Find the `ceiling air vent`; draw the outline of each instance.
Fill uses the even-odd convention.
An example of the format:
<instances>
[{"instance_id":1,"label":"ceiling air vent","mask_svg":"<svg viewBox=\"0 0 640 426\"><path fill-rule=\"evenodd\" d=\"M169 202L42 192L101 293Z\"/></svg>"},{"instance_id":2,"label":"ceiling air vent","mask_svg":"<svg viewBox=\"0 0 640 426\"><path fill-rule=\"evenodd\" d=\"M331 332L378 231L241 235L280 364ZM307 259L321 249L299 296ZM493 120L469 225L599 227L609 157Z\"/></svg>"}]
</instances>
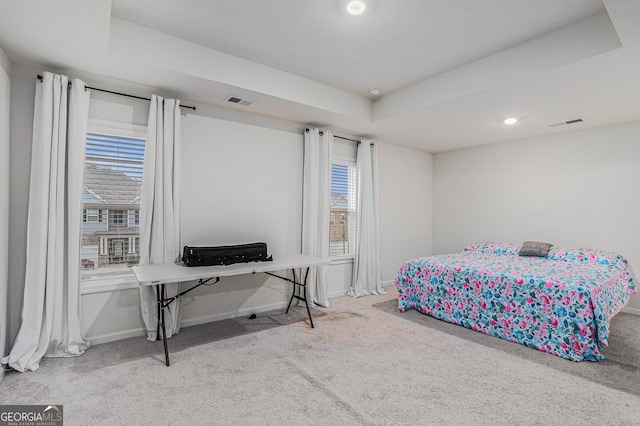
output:
<instances>
[{"instance_id":1,"label":"ceiling air vent","mask_svg":"<svg viewBox=\"0 0 640 426\"><path fill-rule=\"evenodd\" d=\"M255 103L255 101L248 100L233 96L230 96L224 100L232 103L241 105L245 106L249 106Z\"/></svg>"},{"instance_id":2,"label":"ceiling air vent","mask_svg":"<svg viewBox=\"0 0 640 426\"><path fill-rule=\"evenodd\" d=\"M568 120L568 121L549 124L549 127L556 127L565 125L569 124L573 124L581 122L583 122L583 119L579 118L579 119Z\"/></svg>"}]
</instances>

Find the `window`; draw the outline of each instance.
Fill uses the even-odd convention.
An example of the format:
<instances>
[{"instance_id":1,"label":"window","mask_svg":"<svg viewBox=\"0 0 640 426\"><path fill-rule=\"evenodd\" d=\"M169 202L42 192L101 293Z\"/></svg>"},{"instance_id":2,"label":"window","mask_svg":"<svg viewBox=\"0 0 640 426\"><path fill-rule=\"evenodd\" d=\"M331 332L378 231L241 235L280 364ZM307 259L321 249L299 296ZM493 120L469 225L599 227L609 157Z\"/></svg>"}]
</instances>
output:
<instances>
[{"instance_id":1,"label":"window","mask_svg":"<svg viewBox=\"0 0 640 426\"><path fill-rule=\"evenodd\" d=\"M119 276L130 273L129 267L138 264L139 259L139 214L145 144L145 139L96 133L88 133L86 146L81 254L82 279L87 279Z\"/></svg>"},{"instance_id":2,"label":"window","mask_svg":"<svg viewBox=\"0 0 640 426\"><path fill-rule=\"evenodd\" d=\"M353 254L355 240L356 224L356 168L354 159L334 158L331 170L330 209L329 256L333 257L349 255Z\"/></svg>"},{"instance_id":3,"label":"window","mask_svg":"<svg viewBox=\"0 0 640 426\"><path fill-rule=\"evenodd\" d=\"M97 209L84 209L83 212L83 222L101 222L102 220L102 211Z\"/></svg>"},{"instance_id":4,"label":"window","mask_svg":"<svg viewBox=\"0 0 640 426\"><path fill-rule=\"evenodd\" d=\"M109 210L109 222L108 222L110 227L117 227L126 226L124 211L122 210Z\"/></svg>"},{"instance_id":5,"label":"window","mask_svg":"<svg viewBox=\"0 0 640 426\"><path fill-rule=\"evenodd\" d=\"M128 218L129 226L139 226L140 224L140 214L139 210L129 210L128 213Z\"/></svg>"}]
</instances>

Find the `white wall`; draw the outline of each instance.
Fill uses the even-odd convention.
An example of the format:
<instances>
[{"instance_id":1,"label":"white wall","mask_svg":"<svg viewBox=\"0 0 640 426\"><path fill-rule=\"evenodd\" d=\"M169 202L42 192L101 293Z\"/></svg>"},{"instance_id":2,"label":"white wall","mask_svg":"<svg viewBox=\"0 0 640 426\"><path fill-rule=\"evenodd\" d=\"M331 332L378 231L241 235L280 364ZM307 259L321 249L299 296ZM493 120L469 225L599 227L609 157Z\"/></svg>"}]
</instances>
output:
<instances>
[{"instance_id":1,"label":"white wall","mask_svg":"<svg viewBox=\"0 0 640 426\"><path fill-rule=\"evenodd\" d=\"M636 271L640 271L640 232L638 187L640 183L640 122L623 124L436 154L434 158L434 254L458 251L472 243L481 241L520 242L527 240L547 241L557 246L578 246L610 250L624 255ZM640 296L634 296L627 307L628 312L640 313Z\"/></svg>"},{"instance_id":2,"label":"white wall","mask_svg":"<svg viewBox=\"0 0 640 426\"><path fill-rule=\"evenodd\" d=\"M407 260L432 254L432 244L433 158L431 154L389 144L379 143L379 189L381 256L383 279L386 286L392 284L400 268Z\"/></svg>"},{"instance_id":3,"label":"white wall","mask_svg":"<svg viewBox=\"0 0 640 426\"><path fill-rule=\"evenodd\" d=\"M33 117L36 77L39 70L23 66L12 64L11 71L11 87L10 114L11 118L10 135L10 169L9 222L9 275L8 297L9 301L7 323L9 342L12 343L18 331L23 300L26 253L26 238L27 212L30 174Z\"/></svg>"},{"instance_id":4,"label":"white wall","mask_svg":"<svg viewBox=\"0 0 640 426\"><path fill-rule=\"evenodd\" d=\"M302 133L245 124L247 117L240 116L237 122L188 112L182 119L182 182L181 209L182 245L218 245L265 241L271 253L298 253L301 245L302 147ZM202 287L184 297L183 326L187 326L286 306L289 283L261 274L251 276L227 278L212 286ZM87 337L96 343L142 334L137 286L124 283L120 290L83 291L81 322ZM132 124L146 123L146 116L137 105L126 106L130 101L102 95L98 101L92 96L90 119L114 120ZM283 127L281 122L276 122L274 127Z\"/></svg>"},{"instance_id":5,"label":"white wall","mask_svg":"<svg viewBox=\"0 0 640 426\"><path fill-rule=\"evenodd\" d=\"M183 245L214 245L265 241L271 253L298 253L301 247L302 169L303 142L302 133L269 128L190 113L183 117L182 227ZM380 189L383 277L388 285L392 283L402 263L409 258L427 255L431 253L431 155L387 144L380 144ZM259 274L252 276L226 278L213 286L200 288L184 298L183 325L186 326L284 307L288 301L290 285L280 280ZM142 334L139 312L137 288L115 291L82 294L82 324L88 338L100 342ZM352 262L341 261L331 265L328 272L330 297L344 295L351 284ZM411 206L407 208L406 197L413 199Z\"/></svg>"},{"instance_id":6,"label":"white wall","mask_svg":"<svg viewBox=\"0 0 640 426\"><path fill-rule=\"evenodd\" d=\"M302 130L304 125L237 111L197 104L198 110L183 116L183 179L182 218L183 244L201 245L266 241L272 253L300 251L301 241L302 155ZM390 285L405 259L431 254L431 193L432 155L388 144L380 144L380 195L383 278ZM20 95L11 97L10 239L9 270L10 278L8 324L10 341L14 338L19 326L23 290L26 242L26 224L31 148L33 107L36 77L42 70L15 64L12 68L12 90ZM183 321L185 326L287 306L289 283L259 275L225 279L216 285L195 290L192 297L185 298ZM118 284L83 288L81 300L81 321L83 332L94 344L143 334L139 306L139 294L135 281L129 280ZM127 125L146 124L149 103L93 92L89 117L93 120L114 120ZM345 294L351 284L352 262L341 261L329 266L329 297ZM89 85L147 96L156 91L152 88L90 75L69 75L84 79Z\"/></svg>"},{"instance_id":7,"label":"white wall","mask_svg":"<svg viewBox=\"0 0 640 426\"><path fill-rule=\"evenodd\" d=\"M9 171L10 147L10 63L3 50L0 47L0 357L4 356L8 351L7 326L8 265L9 247L8 243L9 221L9 205L10 175ZM0 382L4 376L4 370L0 368Z\"/></svg>"},{"instance_id":8,"label":"white wall","mask_svg":"<svg viewBox=\"0 0 640 426\"><path fill-rule=\"evenodd\" d=\"M245 115L236 116L237 121L230 120L226 111L224 119L201 115L200 107L198 112L185 115L182 122L182 196L181 201L183 245L217 245L265 241L271 253L299 253L301 248L302 153L303 143L302 132L281 122L265 123L264 118L256 117L258 125L248 124L251 120ZM227 278L212 286L200 288L185 296L182 323L186 326L284 307L288 301L290 284L262 274ZM82 325L87 337L96 343L143 334L139 311L139 295L136 287L125 283L118 291L85 291L82 297ZM140 124L143 115L135 106L129 109L119 105L117 99L109 100L104 98L97 102L92 101L90 115L92 119L116 120ZM330 296L343 295L350 285L352 263L340 263L330 267ZM295 130L281 130L288 127Z\"/></svg>"},{"instance_id":9,"label":"white wall","mask_svg":"<svg viewBox=\"0 0 640 426\"><path fill-rule=\"evenodd\" d=\"M220 237L219 230L246 232L241 237L266 240L273 250L299 249L300 225L286 216L296 203L295 194L301 191L294 188L301 185L301 146L301 126L293 123L198 105L198 113L210 116L223 115L227 120L198 116L185 116L183 128L186 134L184 154L188 158L198 158L197 167L184 166L189 178L183 182L189 187L209 189L216 187L215 182L226 184L236 182L217 170L226 165L237 165L231 171L242 174L241 184L246 198L240 199L240 206L253 209L253 213L239 216L235 212L224 220L215 220L216 228L210 231L211 239ZM9 253L9 299L6 325L10 344L19 329L23 295L26 242L26 224L30 169L33 111L36 77L43 70L15 64L12 68L11 129L9 215L9 246L13 248ZM124 281L115 291L110 289L83 291L81 302L81 322L84 334L95 343L143 334L139 310L139 295L136 286ZM198 290L202 293L209 291L220 293L232 293L227 297L218 297L223 304L206 305L216 297L204 297L196 304L191 299L187 301L184 318L186 325L211 319L234 316L244 312L258 310L261 305L282 301L285 284L275 281L260 282L253 278L239 284L230 280L218 288ZM147 124L148 102L131 100L122 97L94 92L92 96L90 115L92 119L112 120L131 125ZM153 88L131 85L101 77L77 75L92 85L148 96L155 92ZM211 155L211 143L215 140L217 144L236 143L237 150L230 152L234 158ZM241 145L244 139L256 144L253 164L245 163L247 145ZM278 160L261 169L254 167L256 158L275 161L275 156L267 153L272 148L277 150ZM263 234L250 233L251 227L246 224L248 218L256 220L253 225L263 227ZM193 209L184 216L185 221L194 221L193 215L202 214L204 210ZM187 225L185 234L205 238L205 233L199 234ZM216 193L203 193L201 199L209 203ZM188 179L212 183L200 188ZM216 201L213 211L208 203L207 210L214 213L222 211ZM194 150L203 150L208 156L201 158ZM191 206L196 201L187 196L184 200ZM266 223L276 220L276 226L272 228ZM207 226L214 223L205 214ZM223 137L216 140L219 126ZM245 123L258 122L261 128ZM251 207L251 200L261 201ZM232 138L227 137L229 131L234 133Z\"/></svg>"},{"instance_id":10,"label":"white wall","mask_svg":"<svg viewBox=\"0 0 640 426\"><path fill-rule=\"evenodd\" d=\"M189 114L183 118L183 158L181 208L183 245L199 246L237 244L261 241L266 242L270 253L299 253L301 249L302 151L302 134L271 129ZM186 299L183 319L185 324L267 310L286 305L289 285L283 281L259 274L224 279L214 286L197 290L199 297Z\"/></svg>"}]
</instances>

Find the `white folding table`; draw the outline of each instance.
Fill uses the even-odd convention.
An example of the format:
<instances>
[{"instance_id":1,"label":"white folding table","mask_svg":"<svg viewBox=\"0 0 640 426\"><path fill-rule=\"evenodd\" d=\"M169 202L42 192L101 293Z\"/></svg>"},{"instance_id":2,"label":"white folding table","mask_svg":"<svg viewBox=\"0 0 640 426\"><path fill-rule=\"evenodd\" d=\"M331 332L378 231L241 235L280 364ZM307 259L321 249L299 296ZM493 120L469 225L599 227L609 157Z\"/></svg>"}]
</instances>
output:
<instances>
[{"instance_id":1,"label":"white folding table","mask_svg":"<svg viewBox=\"0 0 640 426\"><path fill-rule=\"evenodd\" d=\"M272 261L266 261L214 266L188 267L181 263L176 263L145 265L139 265L132 268L140 286L156 286L158 313L158 334L162 329L166 366L170 365L164 318L164 310L174 301L183 295L213 279L217 282L223 277L260 273L264 273L291 283L293 291L287 307L287 313L294 298L304 301L312 329L314 327L307 299L306 285L310 267L329 265L331 260L299 254L275 254ZM165 284L193 281L199 282L176 296L166 298L165 293ZM291 269L293 278L278 275L273 272ZM302 283L297 279L296 268L306 269ZM296 294L296 286L303 288L302 295Z\"/></svg>"}]
</instances>

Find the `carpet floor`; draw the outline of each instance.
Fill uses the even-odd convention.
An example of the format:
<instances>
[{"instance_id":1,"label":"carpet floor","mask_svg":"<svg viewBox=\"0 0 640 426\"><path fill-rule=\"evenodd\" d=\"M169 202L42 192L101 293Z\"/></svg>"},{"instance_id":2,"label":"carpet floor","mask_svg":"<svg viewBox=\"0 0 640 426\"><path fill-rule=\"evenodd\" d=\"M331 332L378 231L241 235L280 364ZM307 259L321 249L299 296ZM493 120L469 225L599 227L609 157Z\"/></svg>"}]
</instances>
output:
<instances>
[{"instance_id":1,"label":"carpet floor","mask_svg":"<svg viewBox=\"0 0 640 426\"><path fill-rule=\"evenodd\" d=\"M169 341L172 366L165 367L162 342L150 342L141 337L91 347L82 357L44 360L38 371L25 373L8 372L0 386L0 404L63 404L65 425L402 425L528 425L571 424L640 425L640 317L622 314L615 317L605 361L576 363L430 318L415 311L397 313L394 288L387 288L389 294L356 299L345 297L331 299L331 308L312 310L316 329L310 329L304 308L295 308L286 315L281 310L259 314L256 319L238 318L185 328Z\"/></svg>"}]
</instances>

